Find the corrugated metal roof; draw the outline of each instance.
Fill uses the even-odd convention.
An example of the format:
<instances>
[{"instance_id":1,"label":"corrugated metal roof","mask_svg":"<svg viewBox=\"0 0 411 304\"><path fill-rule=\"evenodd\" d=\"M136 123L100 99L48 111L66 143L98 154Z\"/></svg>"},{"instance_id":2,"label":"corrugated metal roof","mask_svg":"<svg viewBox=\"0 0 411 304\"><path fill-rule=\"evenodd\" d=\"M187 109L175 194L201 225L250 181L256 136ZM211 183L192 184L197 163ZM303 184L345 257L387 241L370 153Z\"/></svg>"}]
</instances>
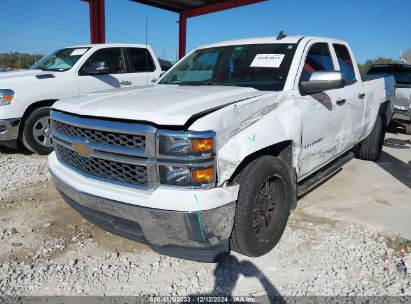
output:
<instances>
[{"instance_id":1,"label":"corrugated metal roof","mask_svg":"<svg viewBox=\"0 0 411 304\"><path fill-rule=\"evenodd\" d=\"M227 2L226 0L130 0L132 1L152 6L171 11L179 13L186 10L195 9L207 6L207 5L211 5L220 3Z\"/></svg>"}]
</instances>

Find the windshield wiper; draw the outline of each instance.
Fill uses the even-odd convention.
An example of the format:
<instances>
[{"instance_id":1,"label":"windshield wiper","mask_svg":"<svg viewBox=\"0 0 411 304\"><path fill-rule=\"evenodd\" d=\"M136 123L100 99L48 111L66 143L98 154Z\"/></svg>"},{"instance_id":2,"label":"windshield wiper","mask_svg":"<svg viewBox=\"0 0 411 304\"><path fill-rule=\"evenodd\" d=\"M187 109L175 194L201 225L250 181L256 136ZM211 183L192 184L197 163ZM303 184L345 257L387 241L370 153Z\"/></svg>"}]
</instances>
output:
<instances>
[{"instance_id":1,"label":"windshield wiper","mask_svg":"<svg viewBox=\"0 0 411 304\"><path fill-rule=\"evenodd\" d=\"M202 81L185 81L172 83L170 84L185 85L189 85L196 86L207 85L211 86L212 85L217 85L214 81L210 80L204 80Z\"/></svg>"},{"instance_id":2,"label":"windshield wiper","mask_svg":"<svg viewBox=\"0 0 411 304\"><path fill-rule=\"evenodd\" d=\"M182 86L187 85L193 86L210 85L208 86L215 85L219 85L213 81L209 79L205 80L197 81L180 81L166 82L162 84L174 84Z\"/></svg>"}]
</instances>

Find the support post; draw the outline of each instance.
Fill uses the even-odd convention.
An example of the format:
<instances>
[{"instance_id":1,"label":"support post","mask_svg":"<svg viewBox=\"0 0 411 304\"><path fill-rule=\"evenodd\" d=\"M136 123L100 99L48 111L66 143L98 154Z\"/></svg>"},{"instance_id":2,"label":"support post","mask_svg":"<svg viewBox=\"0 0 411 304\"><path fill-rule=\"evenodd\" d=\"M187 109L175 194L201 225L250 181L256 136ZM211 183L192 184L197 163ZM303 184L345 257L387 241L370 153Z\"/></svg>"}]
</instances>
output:
<instances>
[{"instance_id":1,"label":"support post","mask_svg":"<svg viewBox=\"0 0 411 304\"><path fill-rule=\"evenodd\" d=\"M187 21L187 17L185 12L181 12L179 15L179 59L180 59L185 56L186 48L186 39Z\"/></svg>"},{"instance_id":2,"label":"support post","mask_svg":"<svg viewBox=\"0 0 411 304\"><path fill-rule=\"evenodd\" d=\"M89 5L90 25L90 29L91 43L96 44L105 43L105 9L104 0L88 0Z\"/></svg>"}]
</instances>

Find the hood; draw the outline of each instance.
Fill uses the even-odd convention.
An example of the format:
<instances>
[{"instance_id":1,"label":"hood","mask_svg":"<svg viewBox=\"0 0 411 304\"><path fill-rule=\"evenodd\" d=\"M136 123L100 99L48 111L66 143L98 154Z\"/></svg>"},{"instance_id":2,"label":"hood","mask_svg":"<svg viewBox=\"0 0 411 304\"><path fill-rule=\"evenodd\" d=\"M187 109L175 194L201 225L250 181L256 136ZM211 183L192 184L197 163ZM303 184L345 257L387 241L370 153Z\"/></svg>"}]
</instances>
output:
<instances>
[{"instance_id":1,"label":"hood","mask_svg":"<svg viewBox=\"0 0 411 304\"><path fill-rule=\"evenodd\" d=\"M53 108L67 112L80 115L113 118L147 121L160 125L183 125L194 115L205 112L211 109L222 107L227 104L257 96L268 94L270 92L263 92L250 88L246 88L222 86L186 86L164 85L158 85L153 87L140 89L131 89L110 91L88 94L61 100L54 104Z\"/></svg>"},{"instance_id":2,"label":"hood","mask_svg":"<svg viewBox=\"0 0 411 304\"><path fill-rule=\"evenodd\" d=\"M61 72L54 72L38 70L24 70L20 71L15 71L0 73L0 86L3 87L3 84L8 83L12 83L13 85L16 81L20 82L25 80L24 77L28 80L32 80L34 76L35 77L37 76L52 75L57 76L61 74Z\"/></svg>"}]
</instances>

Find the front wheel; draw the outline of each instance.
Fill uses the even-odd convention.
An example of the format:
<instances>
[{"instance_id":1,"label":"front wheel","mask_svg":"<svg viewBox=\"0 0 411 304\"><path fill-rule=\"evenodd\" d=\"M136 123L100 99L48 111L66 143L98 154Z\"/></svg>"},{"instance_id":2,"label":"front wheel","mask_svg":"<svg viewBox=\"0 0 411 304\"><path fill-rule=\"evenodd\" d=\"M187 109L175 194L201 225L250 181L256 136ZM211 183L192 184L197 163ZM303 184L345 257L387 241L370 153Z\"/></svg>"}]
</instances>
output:
<instances>
[{"instance_id":1,"label":"front wheel","mask_svg":"<svg viewBox=\"0 0 411 304\"><path fill-rule=\"evenodd\" d=\"M280 239L286 226L290 212L291 202L291 182L289 173L286 167L282 161L272 156L262 156L255 160L245 167L239 175L235 178L234 182L240 184L240 188L237 203L233 229L230 243L231 249L241 254L252 257L262 256L274 248Z\"/></svg>"},{"instance_id":2,"label":"front wheel","mask_svg":"<svg viewBox=\"0 0 411 304\"><path fill-rule=\"evenodd\" d=\"M38 154L50 154L53 150L53 145L51 133L50 118L50 107L42 107L33 111L29 116L25 122L23 131L22 136L22 140L25 147L31 151Z\"/></svg>"}]
</instances>

